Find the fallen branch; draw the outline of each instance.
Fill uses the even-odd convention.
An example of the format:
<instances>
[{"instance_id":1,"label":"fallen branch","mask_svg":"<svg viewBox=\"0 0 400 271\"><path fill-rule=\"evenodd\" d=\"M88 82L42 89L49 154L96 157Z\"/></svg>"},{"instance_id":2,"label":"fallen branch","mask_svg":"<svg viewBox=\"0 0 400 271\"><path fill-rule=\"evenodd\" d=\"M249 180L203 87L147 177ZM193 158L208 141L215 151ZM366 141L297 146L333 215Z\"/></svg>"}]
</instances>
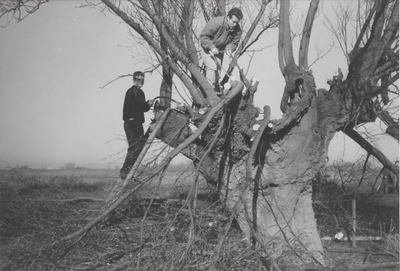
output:
<instances>
[{"instance_id":1,"label":"fallen branch","mask_svg":"<svg viewBox=\"0 0 400 271\"><path fill-rule=\"evenodd\" d=\"M126 179L122 183L115 183L106 201L106 205L101 209L104 210L114 201L119 197L127 186L132 182L141 162L145 156L156 136L156 135L161 128L167 117L169 113L170 108L167 108L157 123L156 127L154 129L147 140L145 145L141 151L133 166L126 177Z\"/></svg>"},{"instance_id":2,"label":"fallen branch","mask_svg":"<svg viewBox=\"0 0 400 271\"><path fill-rule=\"evenodd\" d=\"M77 231L62 238L57 242L56 241L53 245L57 244L58 242L65 241L85 233L102 221L113 211L126 199L134 192L138 189L148 180L155 176L165 168L173 158L177 155L185 148L201 135L201 133L205 130L215 114L226 104L231 100L241 91L243 87L243 83L237 81L232 90L224 99L220 101L215 105L210 110L207 114L204 120L198 128L192 135L179 145L167 155L153 171L151 175L141 182L139 182L131 189L127 191L122 194L106 209L98 216L88 223L83 227ZM158 123L154 130L149 137L148 141L156 135L161 127ZM161 124L164 121L168 113L167 109L162 116L160 120Z\"/></svg>"},{"instance_id":3,"label":"fallen branch","mask_svg":"<svg viewBox=\"0 0 400 271\"><path fill-rule=\"evenodd\" d=\"M95 218L80 229L71 234L67 235L59 240L62 241L68 240L84 233L90 230L96 225L102 221L113 211L127 198L145 183L145 181L143 181L134 186L134 188L125 192L119 196L122 190L114 191L118 196L114 202L110 205ZM160 119L160 123L158 123L154 130L149 137L146 143L150 143L147 145L150 145L155 136L158 132L166 118L168 114L169 110L166 110ZM153 176L150 176L146 179L149 179Z\"/></svg>"}]
</instances>

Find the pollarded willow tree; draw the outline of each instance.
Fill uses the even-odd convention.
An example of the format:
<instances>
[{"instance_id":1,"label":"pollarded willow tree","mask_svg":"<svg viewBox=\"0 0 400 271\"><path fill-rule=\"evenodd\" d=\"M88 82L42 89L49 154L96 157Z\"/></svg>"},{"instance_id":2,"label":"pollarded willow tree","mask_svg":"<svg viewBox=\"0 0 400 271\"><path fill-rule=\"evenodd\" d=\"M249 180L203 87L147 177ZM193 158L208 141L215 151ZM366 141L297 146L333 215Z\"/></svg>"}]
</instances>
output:
<instances>
[{"instance_id":1,"label":"pollarded willow tree","mask_svg":"<svg viewBox=\"0 0 400 271\"><path fill-rule=\"evenodd\" d=\"M335 133L341 131L353 139L369 153L398 176L398 168L356 130L358 126L373 122L379 117L388 127L386 132L398 140L398 121L387 109L389 95L398 97L398 88L394 85L398 79L398 0L360 1L356 21L357 36L346 44L349 58L348 74L345 79L340 70L329 82L329 90L317 89L308 62L308 52L314 20L318 9L319 0L311 0L301 36L297 62L293 48L290 24L290 1L279 1L279 39L278 44L279 66L286 84L282 94L281 110L285 113L281 119L271 123L268 104L264 108L264 119L256 121L258 110L253 104L254 95L258 88L258 81L248 79L240 68L240 81L233 81L231 91L223 97L216 96L213 89L204 76L198 59L199 55L195 27L215 15L224 15L232 3L227 1L141 0L129 1L104 0L94 6L108 10L121 18L154 53L162 70L163 80L160 90L162 114L150 139L156 136L174 148L149 176L140 176L134 172L130 173L127 182L118 187L117 192L110 195L102 216L82 230L87 230L100 221L131 193L123 190L130 185L129 178L135 176L136 182L160 174L177 154L182 153L194 162L205 179L219 191L222 198L251 242L262 247L271 259L285 255L299 264L317 263L324 264L323 251L312 207L311 180L325 163L329 144ZM274 24L264 25L262 19L271 0L236 2L256 15L246 27L247 29L229 67L228 72L236 68L236 61L254 41L248 42ZM190 94L193 104L185 106L185 113L169 110L172 83L175 79L181 81ZM209 106L208 112L203 115L197 113L198 109ZM195 131L188 128L189 120L198 127ZM14 12L19 9L8 6L8 11ZM258 131L252 129L254 124L260 124ZM27 1L13 1L16 6ZM269 93L279 91L266 89Z\"/></svg>"}]
</instances>

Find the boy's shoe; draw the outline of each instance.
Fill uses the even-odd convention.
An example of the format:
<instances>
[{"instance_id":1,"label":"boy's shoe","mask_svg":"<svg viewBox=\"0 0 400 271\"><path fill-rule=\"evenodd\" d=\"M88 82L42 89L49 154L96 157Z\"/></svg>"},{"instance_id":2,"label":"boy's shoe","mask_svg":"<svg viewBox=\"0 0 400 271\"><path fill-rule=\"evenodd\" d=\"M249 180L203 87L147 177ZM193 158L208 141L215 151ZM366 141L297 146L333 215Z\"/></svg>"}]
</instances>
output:
<instances>
[{"instance_id":1,"label":"boy's shoe","mask_svg":"<svg viewBox=\"0 0 400 271\"><path fill-rule=\"evenodd\" d=\"M222 94L221 89L221 85L220 87L219 83L215 83L214 85L213 83L215 93L218 95L221 95Z\"/></svg>"}]
</instances>

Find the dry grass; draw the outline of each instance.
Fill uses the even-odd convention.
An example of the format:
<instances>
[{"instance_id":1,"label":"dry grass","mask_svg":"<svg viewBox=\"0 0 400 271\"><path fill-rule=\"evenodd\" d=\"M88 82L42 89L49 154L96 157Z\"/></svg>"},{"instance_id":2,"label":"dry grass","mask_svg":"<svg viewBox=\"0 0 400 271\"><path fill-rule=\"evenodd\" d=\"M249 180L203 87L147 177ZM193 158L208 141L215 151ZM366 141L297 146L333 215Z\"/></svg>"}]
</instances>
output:
<instances>
[{"instance_id":1,"label":"dry grass","mask_svg":"<svg viewBox=\"0 0 400 271\"><path fill-rule=\"evenodd\" d=\"M63 174L46 175L43 182L38 175L27 175L21 174L5 180L3 176L0 186L2 203L0 208L1 264L9 263L13 270L189 270L208 270L212 264L213 254L227 216L223 206L210 194L206 185L200 186L196 212L192 216L186 205L186 196L190 187L182 176L176 181L177 174L167 177L166 188L157 191L155 184L143 189L139 195L133 197L114 212L107 222L89 232L82 239L54 244L60 238L80 228L96 215L101 206L100 202L86 201L76 201L66 202L62 200L82 195L89 195L93 196L104 195L104 191L110 183L104 181L85 183L80 176ZM260 270L260 262L264 261L259 251L251 247L244 240L238 227L232 227L228 234L220 255L215 264L218 270ZM192 237L189 229L193 218L194 233ZM173 187L167 194L163 191ZM165 196L174 199L168 201Z\"/></svg>"},{"instance_id":2,"label":"dry grass","mask_svg":"<svg viewBox=\"0 0 400 271\"><path fill-rule=\"evenodd\" d=\"M270 263L259 249L251 246L244 240L240 229L234 224L229 230L217 258L215 254L218 242L223 234L223 228L229 220L229 215L216 195L212 194L205 182L200 181L198 198L195 211L189 208L186 200L191 187L192 174L190 170L186 175L178 172L168 173L161 186L154 180L118 208L109 218L107 222L93 229L81 238L59 243L55 242L80 228L97 215L103 203L96 201L62 201L82 196L97 198L104 198L117 173L113 170L104 171L75 171L70 174L66 171L28 172L1 172L0 193L1 198L0 213L0 264L8 263L11 270L209 270L214 267L218 270L270 270ZM337 268L348 263L373 263L398 260L399 247L398 220L390 224L390 230L385 232L384 227L379 228L379 219L376 213L382 210L368 208L373 212L368 214L366 206L364 213L360 211L359 229L365 233L380 234L386 238L383 243L364 243L356 250L352 250L347 243L325 243L326 254ZM322 186L326 191L320 189L318 203L315 207L321 232L328 236L336 229L338 224L348 222L349 212L345 197L335 185L326 183ZM378 228L371 227L376 220Z\"/></svg>"}]
</instances>

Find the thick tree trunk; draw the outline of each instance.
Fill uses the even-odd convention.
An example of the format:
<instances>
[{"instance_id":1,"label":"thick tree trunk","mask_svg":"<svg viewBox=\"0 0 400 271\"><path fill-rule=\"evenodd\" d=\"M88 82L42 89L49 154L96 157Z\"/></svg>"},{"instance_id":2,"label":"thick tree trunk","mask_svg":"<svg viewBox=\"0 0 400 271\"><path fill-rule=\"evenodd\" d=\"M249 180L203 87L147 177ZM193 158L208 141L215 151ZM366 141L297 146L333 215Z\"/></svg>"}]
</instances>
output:
<instances>
[{"instance_id":1,"label":"thick tree trunk","mask_svg":"<svg viewBox=\"0 0 400 271\"><path fill-rule=\"evenodd\" d=\"M264 157L258 166L253 167L253 178L251 183L246 183L244 157L242 162L236 164L222 191L227 199L227 206L233 209L237 201L241 200L243 207L238 215L238 221L240 226L249 238L255 235L257 240L267 253L269 257L276 258L286 255L291 263L299 265L318 262L325 263L322 254L323 249L318 231L312 206L312 197L311 180L318 168L325 163L326 148L325 137L321 135L317 124L318 116L316 104L316 98L302 119L287 135L271 134L265 133L263 143L264 149L259 152L260 156ZM256 216L253 215L253 208L256 208Z\"/></svg>"},{"instance_id":2,"label":"thick tree trunk","mask_svg":"<svg viewBox=\"0 0 400 271\"><path fill-rule=\"evenodd\" d=\"M323 113L324 108L316 106L318 99L314 95L315 86L312 75L304 74L304 85L308 94L299 101L292 104L287 115L273 127L269 127L263 132L260 143L252 160L252 173L250 178L246 177L246 166L250 149L255 142L250 140L258 133L252 129L253 124L261 122L255 120L258 111L252 104L252 100L238 95L225 110L219 112L208 125L201 138L182 152L194 161L199 161L204 151L203 148L211 142L221 119L225 119L224 129L211 152L203 161L201 166L203 175L208 182L218 187L222 198L232 212L237 212L237 219L246 236L263 247L267 256L276 259L286 255L287 261L298 266L318 262L323 264L322 247L312 206L311 180L315 174L326 161L327 146L336 128L325 125L320 119L327 117ZM182 133L182 140L186 138L185 134L189 133L188 128L178 129L178 117L169 124L164 126L161 136L164 141L173 142L172 138L165 137L164 133L174 135ZM167 130L176 131L171 134ZM183 122L181 127L186 127Z\"/></svg>"},{"instance_id":3,"label":"thick tree trunk","mask_svg":"<svg viewBox=\"0 0 400 271\"><path fill-rule=\"evenodd\" d=\"M211 142L217 126L219 126L222 114L226 114L223 132L212 149L212 153L204 159L201 166L203 175L208 182L218 187L222 198L231 212L237 212L236 216L240 226L249 240L255 241L263 247L267 257L283 259L282 255L286 256L285 260L291 264L299 266L318 262L323 264L322 247L312 206L312 196L311 181L316 172L325 164L327 148L337 126L321 121L326 118L325 108L317 106L318 99L313 95L315 88L312 76L305 74L304 80L308 95L304 96L301 101L293 102L288 114L273 127L269 127L263 132L260 143L252 160L250 179L246 176L249 151L255 141L250 140L258 133L252 129L253 124L262 122L254 120L258 111L252 104L251 99L239 96L235 98L227 108L216 115L195 145L186 149L183 153L194 161L199 160L203 152L202 148ZM170 127L175 127L178 121L174 120Z\"/></svg>"}]
</instances>

